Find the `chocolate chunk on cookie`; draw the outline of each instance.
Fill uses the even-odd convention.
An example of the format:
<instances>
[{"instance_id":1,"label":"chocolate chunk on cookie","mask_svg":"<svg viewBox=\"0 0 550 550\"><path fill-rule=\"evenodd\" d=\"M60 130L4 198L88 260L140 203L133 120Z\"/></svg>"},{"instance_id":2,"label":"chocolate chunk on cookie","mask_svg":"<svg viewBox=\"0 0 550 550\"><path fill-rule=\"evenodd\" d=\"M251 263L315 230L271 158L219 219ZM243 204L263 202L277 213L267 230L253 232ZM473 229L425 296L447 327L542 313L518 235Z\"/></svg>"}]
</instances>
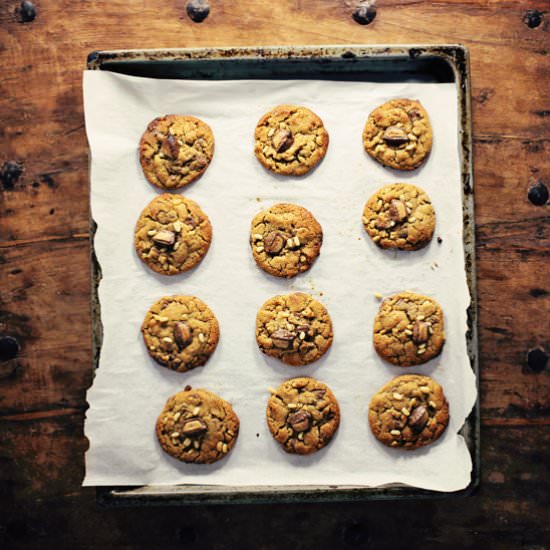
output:
<instances>
[{"instance_id":1,"label":"chocolate chunk on cookie","mask_svg":"<svg viewBox=\"0 0 550 550\"><path fill-rule=\"evenodd\" d=\"M219 326L216 318L208 306L198 298L191 296L166 296L154 303L148 311L142 324L141 331L149 354L158 363L173 370L184 372L205 364L216 348L219 338Z\"/></svg>"},{"instance_id":2,"label":"chocolate chunk on cookie","mask_svg":"<svg viewBox=\"0 0 550 550\"><path fill-rule=\"evenodd\" d=\"M298 366L304 365L314 362L326 353L333 341L333 331L330 317L325 307L309 295L302 293L276 296L266 301L258 312L256 320L256 340L261 351L267 355L274 357L289 365Z\"/></svg>"},{"instance_id":3,"label":"chocolate chunk on cookie","mask_svg":"<svg viewBox=\"0 0 550 550\"><path fill-rule=\"evenodd\" d=\"M374 322L373 341L375 349L379 356L391 363L400 366L405 367L424 363L440 354L445 340L443 315L440 306L434 299L409 292L402 292L386 299L381 303L379 311Z\"/></svg>"},{"instance_id":4,"label":"chocolate chunk on cookie","mask_svg":"<svg viewBox=\"0 0 550 550\"><path fill-rule=\"evenodd\" d=\"M321 119L314 113L305 107L289 105L279 105L261 118L256 127L255 134L255 155L264 167L278 174L297 176L307 173L319 163L325 156L329 141L329 137Z\"/></svg>"},{"instance_id":5,"label":"chocolate chunk on cookie","mask_svg":"<svg viewBox=\"0 0 550 550\"><path fill-rule=\"evenodd\" d=\"M213 157L214 149L214 138L210 127L203 121L192 116L168 115L154 119L149 123L140 141L140 160L143 171L148 181L157 187L167 190L177 189L189 184L201 176L208 166Z\"/></svg>"},{"instance_id":6,"label":"chocolate chunk on cookie","mask_svg":"<svg viewBox=\"0 0 550 550\"><path fill-rule=\"evenodd\" d=\"M309 377L301 377L287 380L276 389L272 390L272 394L268 401L266 416L269 429L275 440L279 442L287 453L305 455L318 451L329 443L339 426L340 418L340 412L338 403L333 393L324 383Z\"/></svg>"},{"instance_id":7,"label":"chocolate chunk on cookie","mask_svg":"<svg viewBox=\"0 0 550 550\"><path fill-rule=\"evenodd\" d=\"M309 269L319 254L323 236L322 228L312 214L306 209L297 205L285 203L280 203L274 205L255 216L251 223L250 240L253 256L259 268L274 276L290 278Z\"/></svg>"},{"instance_id":8,"label":"chocolate chunk on cookie","mask_svg":"<svg viewBox=\"0 0 550 550\"><path fill-rule=\"evenodd\" d=\"M189 270L201 261L209 249L212 236L212 229L209 219L196 202L180 195L162 194L152 200L142 212L136 224L134 244L139 257L147 266L156 272L165 275L174 275Z\"/></svg>"},{"instance_id":9,"label":"chocolate chunk on cookie","mask_svg":"<svg viewBox=\"0 0 550 550\"><path fill-rule=\"evenodd\" d=\"M397 183L384 186L371 196L365 205L362 218L365 229L374 242L383 249L396 248L403 250L417 250L427 245L432 239L435 227L435 213L429 197L422 189L411 184Z\"/></svg>"},{"instance_id":10,"label":"chocolate chunk on cookie","mask_svg":"<svg viewBox=\"0 0 550 550\"><path fill-rule=\"evenodd\" d=\"M412 170L419 167L430 153L432 145L432 129L427 113L419 101L408 99L393 99L374 109L370 114L363 132L363 142L365 149L369 155L383 165L400 170Z\"/></svg>"},{"instance_id":11,"label":"chocolate chunk on cookie","mask_svg":"<svg viewBox=\"0 0 550 550\"><path fill-rule=\"evenodd\" d=\"M215 394L203 389L193 389L189 387L168 399L163 410L156 421L156 435L163 450L174 458L187 463L206 464L215 462L225 457L231 450L237 440L239 429L239 419L229 403Z\"/></svg>"},{"instance_id":12,"label":"chocolate chunk on cookie","mask_svg":"<svg viewBox=\"0 0 550 550\"><path fill-rule=\"evenodd\" d=\"M438 439L446 429L449 419L449 410L447 401L441 386L434 380L427 376L412 374L396 377L380 389L371 399L368 416L370 428L377 439L387 446L412 450L432 443Z\"/></svg>"}]
</instances>

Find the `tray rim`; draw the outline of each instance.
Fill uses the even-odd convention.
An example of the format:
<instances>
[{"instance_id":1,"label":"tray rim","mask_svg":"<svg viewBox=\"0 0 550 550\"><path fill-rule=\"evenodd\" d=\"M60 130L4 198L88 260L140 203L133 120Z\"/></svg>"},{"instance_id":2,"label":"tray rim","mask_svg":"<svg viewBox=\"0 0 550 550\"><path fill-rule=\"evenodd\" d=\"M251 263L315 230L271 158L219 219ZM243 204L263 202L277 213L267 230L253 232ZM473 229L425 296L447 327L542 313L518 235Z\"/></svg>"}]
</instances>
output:
<instances>
[{"instance_id":1,"label":"tray rim","mask_svg":"<svg viewBox=\"0 0 550 550\"><path fill-rule=\"evenodd\" d=\"M337 485L271 486L188 485L96 486L96 496L99 504L105 506L222 504L351 501L403 499L427 499L471 496L480 485L480 411L478 337L478 313L476 284L474 211L469 52L465 46L458 44L381 44L373 45L337 45L230 47L132 49L91 51L87 58L87 70L102 70L103 63L134 62L213 60L229 62L239 59L268 61L277 59L313 61L318 58L337 60L376 59L436 57L444 59L452 69L458 90L459 135L463 192L463 234L467 279L471 300L468 310L468 329L466 335L469 359L476 379L477 399L460 432L468 431L470 436L465 438L472 460L471 481L465 488L457 491L445 492L417 488L399 483L374 487ZM95 254L93 243L96 225L90 215L90 242L92 274L93 367L94 373L98 366L102 335L101 318L97 290L101 276L101 270Z\"/></svg>"}]
</instances>

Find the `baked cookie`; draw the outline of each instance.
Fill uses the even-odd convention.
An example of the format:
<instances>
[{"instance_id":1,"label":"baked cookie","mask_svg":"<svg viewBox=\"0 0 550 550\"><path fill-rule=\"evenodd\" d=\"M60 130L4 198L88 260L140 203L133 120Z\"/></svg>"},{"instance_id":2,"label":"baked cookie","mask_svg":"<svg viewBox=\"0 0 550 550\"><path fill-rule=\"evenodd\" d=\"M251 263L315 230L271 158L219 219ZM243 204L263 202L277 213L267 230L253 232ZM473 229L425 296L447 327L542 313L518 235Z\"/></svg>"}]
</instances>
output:
<instances>
[{"instance_id":1,"label":"baked cookie","mask_svg":"<svg viewBox=\"0 0 550 550\"><path fill-rule=\"evenodd\" d=\"M165 275L173 275L189 270L201 261L209 249L212 236L212 229L209 219L196 202L180 195L162 194L152 200L142 212L137 222L135 230L135 247L139 257L146 265L156 272Z\"/></svg>"},{"instance_id":2,"label":"baked cookie","mask_svg":"<svg viewBox=\"0 0 550 550\"><path fill-rule=\"evenodd\" d=\"M219 339L219 326L216 318L208 306L198 298L191 296L166 296L154 303L146 314L141 330L149 355L158 363L170 369L182 372L204 365L215 350Z\"/></svg>"},{"instance_id":3,"label":"baked cookie","mask_svg":"<svg viewBox=\"0 0 550 550\"><path fill-rule=\"evenodd\" d=\"M215 394L203 389L193 389L188 385L184 390L177 393L168 399L156 423L156 435L163 450L173 457L186 463L209 464L217 461L225 457L233 447L237 439L239 430L239 419L229 403Z\"/></svg>"},{"instance_id":4,"label":"baked cookie","mask_svg":"<svg viewBox=\"0 0 550 550\"><path fill-rule=\"evenodd\" d=\"M287 380L275 390L271 390L272 394L268 401L266 416L269 429L274 438L282 445L284 450L288 453L305 455L318 451L329 443L339 426L340 420L340 414L338 402L332 392L324 383L309 377L300 377Z\"/></svg>"},{"instance_id":5,"label":"baked cookie","mask_svg":"<svg viewBox=\"0 0 550 550\"><path fill-rule=\"evenodd\" d=\"M255 155L264 167L278 174L295 176L299 176L308 172L318 164L325 156L329 141L329 137L321 119L314 113L305 107L289 105L279 105L261 118L256 127L255 134Z\"/></svg>"},{"instance_id":6,"label":"baked cookie","mask_svg":"<svg viewBox=\"0 0 550 550\"><path fill-rule=\"evenodd\" d=\"M322 228L312 214L306 209L298 205L283 203L278 203L256 215L251 223L250 242L254 259L260 268L270 274L279 277L291 278L302 272L307 271L319 254L323 238Z\"/></svg>"},{"instance_id":7,"label":"baked cookie","mask_svg":"<svg viewBox=\"0 0 550 550\"><path fill-rule=\"evenodd\" d=\"M189 184L201 176L208 166L213 156L214 148L214 138L210 127L203 121L192 116L168 115L154 119L149 123L140 141L140 160L143 172L148 181L157 187L167 190L177 189Z\"/></svg>"},{"instance_id":8,"label":"baked cookie","mask_svg":"<svg viewBox=\"0 0 550 550\"><path fill-rule=\"evenodd\" d=\"M405 367L424 363L440 354L445 340L443 315L439 304L432 298L406 291L392 296L382 301L379 311L374 322L374 328L373 341L375 349L379 356L392 364Z\"/></svg>"},{"instance_id":9,"label":"baked cookie","mask_svg":"<svg viewBox=\"0 0 550 550\"><path fill-rule=\"evenodd\" d=\"M430 444L437 440L446 429L449 419L449 413L448 404L441 386L434 380L427 376L412 374L396 377L380 389L371 399L369 409L369 425L375 437L385 445L411 450Z\"/></svg>"},{"instance_id":10,"label":"baked cookie","mask_svg":"<svg viewBox=\"0 0 550 550\"><path fill-rule=\"evenodd\" d=\"M397 183L384 186L371 196L365 205L362 218L365 229L374 242L383 249L396 248L403 250L416 250L422 248L428 244L432 238L435 226L435 213L429 197L422 189L411 184Z\"/></svg>"},{"instance_id":11,"label":"baked cookie","mask_svg":"<svg viewBox=\"0 0 550 550\"><path fill-rule=\"evenodd\" d=\"M370 114L363 132L363 141L365 149L369 155L383 165L400 170L412 170L420 166L429 154L432 146L432 130L428 115L419 101L408 99L393 99L374 109Z\"/></svg>"},{"instance_id":12,"label":"baked cookie","mask_svg":"<svg viewBox=\"0 0 550 550\"><path fill-rule=\"evenodd\" d=\"M298 366L306 365L319 359L331 346L333 339L333 333L331 319L325 307L309 295L301 293L275 296L266 301L258 312L256 320L256 340L261 351L267 355L274 357L289 365Z\"/></svg>"}]
</instances>

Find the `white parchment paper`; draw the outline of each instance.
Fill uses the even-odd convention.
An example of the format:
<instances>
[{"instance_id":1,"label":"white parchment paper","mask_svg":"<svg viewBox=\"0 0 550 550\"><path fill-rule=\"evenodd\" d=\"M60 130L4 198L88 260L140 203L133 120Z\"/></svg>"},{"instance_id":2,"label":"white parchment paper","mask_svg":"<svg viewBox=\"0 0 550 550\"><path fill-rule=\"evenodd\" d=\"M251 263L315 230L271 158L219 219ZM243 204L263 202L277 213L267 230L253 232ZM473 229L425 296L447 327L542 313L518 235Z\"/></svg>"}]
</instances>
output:
<instances>
[{"instance_id":1,"label":"white parchment paper","mask_svg":"<svg viewBox=\"0 0 550 550\"><path fill-rule=\"evenodd\" d=\"M463 258L461 188L458 151L457 92L454 84L341 82L321 81L185 81L136 78L94 70L84 73L84 102L87 134L91 150L92 215L98 225L94 246L104 275L99 288L104 337L99 367L87 398L90 405L84 430L89 440L84 485L195 484L254 485L331 484L373 486L395 482L441 491L459 490L470 483L471 459L463 438L457 434L476 398L475 380L466 354L466 311L469 301ZM181 192L199 203L213 224L213 243L204 261L193 271L172 278L154 274L139 261L133 247L133 227L143 207L160 192L143 178L136 148L149 120L168 113L191 114L205 120L215 133L216 147L213 161L202 178ZM212 390L232 403L242 423L238 442L228 457L211 466L185 465L164 454L154 436L154 423L167 398L188 384ZM450 426L438 443L412 453L384 447L375 440L368 427L367 414L370 397L393 376L412 372L429 374L442 384L450 403ZM160 367L149 358L140 335L140 325L150 304L167 294L195 294L210 306L220 322L221 336L217 350L205 367L183 374ZM310 456L286 455L270 435L264 419L269 387L276 387L287 378L309 374L329 384L339 401L343 420L330 446ZM408 289L437 298L444 311L447 341L441 356L418 368L401 369L382 362L372 348L372 326L379 304L373 293L387 294ZM271 296L294 291L309 292L325 304L333 320L335 339L331 349L320 361L303 368L286 366L261 354L254 340L256 310ZM261 210L278 201L298 203L311 211L325 230L320 257L309 272L287 281L269 276L255 266L248 244L250 220ZM278 177L264 170L253 154L253 131L260 116L279 103L303 104L320 115L331 137L327 155L317 169L301 179ZM370 241L361 224L364 202L381 185L400 181L418 184L430 194L437 214L437 228L432 244L422 251L403 253L381 251ZM419 98L430 115L434 134L433 150L425 166L411 173L384 169L364 153L361 136L368 113L378 105L393 97Z\"/></svg>"}]
</instances>

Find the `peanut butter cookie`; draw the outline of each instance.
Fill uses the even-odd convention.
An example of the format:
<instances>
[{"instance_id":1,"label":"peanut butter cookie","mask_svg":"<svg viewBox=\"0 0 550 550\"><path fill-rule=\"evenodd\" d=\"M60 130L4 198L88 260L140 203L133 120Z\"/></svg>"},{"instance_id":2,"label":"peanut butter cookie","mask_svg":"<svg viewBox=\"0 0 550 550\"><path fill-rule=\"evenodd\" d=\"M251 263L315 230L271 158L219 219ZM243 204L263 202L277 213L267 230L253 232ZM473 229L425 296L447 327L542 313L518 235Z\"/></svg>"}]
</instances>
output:
<instances>
[{"instance_id":1,"label":"peanut butter cookie","mask_svg":"<svg viewBox=\"0 0 550 550\"><path fill-rule=\"evenodd\" d=\"M340 412L338 403L333 393L324 383L309 377L301 377L288 380L273 391L269 399L266 414L268 427L275 440L279 442L287 453L304 455L316 452L328 444L339 427L340 419Z\"/></svg>"},{"instance_id":2,"label":"peanut butter cookie","mask_svg":"<svg viewBox=\"0 0 550 550\"><path fill-rule=\"evenodd\" d=\"M135 232L135 247L139 257L146 265L156 272L165 275L174 275L189 270L201 261L209 249L212 236L212 229L209 219L196 202L180 195L162 194L152 200L142 212L137 222Z\"/></svg>"},{"instance_id":3,"label":"peanut butter cookie","mask_svg":"<svg viewBox=\"0 0 550 550\"><path fill-rule=\"evenodd\" d=\"M321 119L314 113L305 107L289 105L279 105L261 118L256 127L255 134L255 155L264 167L276 173L284 175L300 176L308 172L318 164L325 156L329 141L329 137Z\"/></svg>"},{"instance_id":4,"label":"peanut butter cookie","mask_svg":"<svg viewBox=\"0 0 550 550\"><path fill-rule=\"evenodd\" d=\"M261 351L267 355L274 357L289 365L298 366L306 365L319 359L331 346L333 339L333 333L331 319L325 307L306 293L294 293L294 294L275 296L266 301L258 312L256 320L256 340Z\"/></svg>"},{"instance_id":5,"label":"peanut butter cookie","mask_svg":"<svg viewBox=\"0 0 550 550\"><path fill-rule=\"evenodd\" d=\"M432 130L428 115L419 101L408 99L393 99L378 107L370 114L363 132L363 141L365 149L369 155L383 165L400 170L412 170L418 168L430 153L432 145Z\"/></svg>"},{"instance_id":6,"label":"peanut butter cookie","mask_svg":"<svg viewBox=\"0 0 550 550\"><path fill-rule=\"evenodd\" d=\"M375 437L386 446L412 450L431 444L439 438L446 429L449 419L449 409L447 401L441 386L434 380L427 376L412 374L396 377L380 389L371 399L368 417L371 430Z\"/></svg>"},{"instance_id":7,"label":"peanut butter cookie","mask_svg":"<svg viewBox=\"0 0 550 550\"><path fill-rule=\"evenodd\" d=\"M214 152L214 138L210 127L203 121L192 116L168 115L154 119L150 122L140 141L140 161L144 174L150 183L162 189L169 190L181 188L199 178L208 167Z\"/></svg>"},{"instance_id":8,"label":"peanut butter cookie","mask_svg":"<svg viewBox=\"0 0 550 550\"><path fill-rule=\"evenodd\" d=\"M365 205L362 220L368 234L378 246L385 249L396 248L403 250L416 250L424 247L431 241L435 226L435 213L429 197L422 189L410 184L397 183L384 186L371 196Z\"/></svg>"},{"instance_id":9,"label":"peanut butter cookie","mask_svg":"<svg viewBox=\"0 0 550 550\"><path fill-rule=\"evenodd\" d=\"M166 296L154 303L146 314L141 329L145 344L150 355L156 362L168 368L182 373L205 364L216 348L219 338L219 326L216 318L208 306L198 298L191 296Z\"/></svg>"},{"instance_id":10,"label":"peanut butter cookie","mask_svg":"<svg viewBox=\"0 0 550 550\"><path fill-rule=\"evenodd\" d=\"M312 214L306 209L298 205L283 203L274 205L255 216L251 224L250 243L254 259L259 267L273 276L291 278L300 273L308 270L319 254L323 236L322 228Z\"/></svg>"},{"instance_id":11,"label":"peanut butter cookie","mask_svg":"<svg viewBox=\"0 0 550 550\"><path fill-rule=\"evenodd\" d=\"M409 292L403 292L383 300L374 322L374 332L373 339L375 350L382 358L391 363L400 366L405 367L424 363L440 354L445 340L443 315L440 307L434 299Z\"/></svg>"},{"instance_id":12,"label":"peanut butter cookie","mask_svg":"<svg viewBox=\"0 0 550 550\"><path fill-rule=\"evenodd\" d=\"M174 458L187 463L208 464L215 462L225 457L231 450L237 440L239 429L239 419L229 403L215 394L203 389L193 389L188 385L184 390L174 395L168 399L156 423L156 435L163 450Z\"/></svg>"}]
</instances>

